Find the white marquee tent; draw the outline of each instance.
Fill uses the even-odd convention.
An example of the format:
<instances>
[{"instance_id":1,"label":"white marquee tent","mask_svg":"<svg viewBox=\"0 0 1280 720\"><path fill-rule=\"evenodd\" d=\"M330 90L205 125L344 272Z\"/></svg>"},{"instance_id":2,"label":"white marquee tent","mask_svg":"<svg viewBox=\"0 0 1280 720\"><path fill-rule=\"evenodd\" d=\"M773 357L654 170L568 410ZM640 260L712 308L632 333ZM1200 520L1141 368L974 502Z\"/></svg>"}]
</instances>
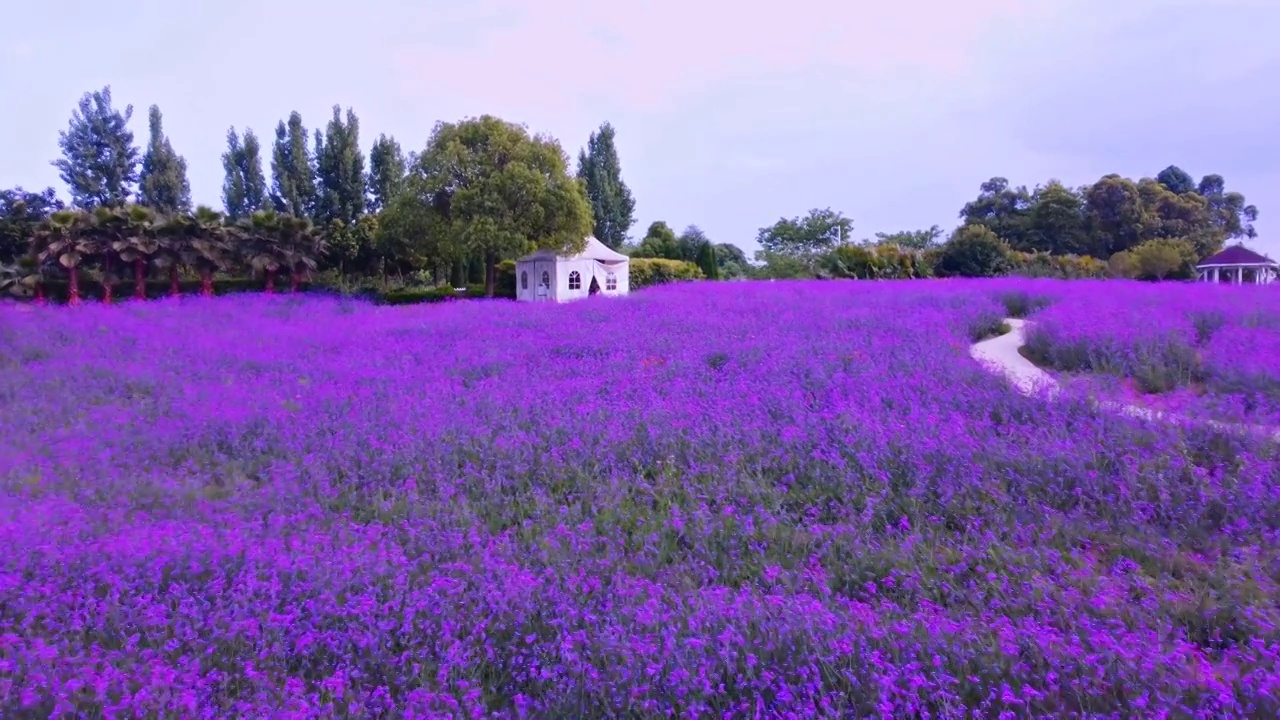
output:
<instances>
[{"instance_id":1,"label":"white marquee tent","mask_svg":"<svg viewBox=\"0 0 1280 720\"><path fill-rule=\"evenodd\" d=\"M594 237L588 237L584 251L571 256L560 256L550 250L543 250L518 259L516 266L517 299L521 301L546 301L563 302L587 297L594 292L607 296L621 296L629 293L629 257L609 248Z\"/></svg>"}]
</instances>

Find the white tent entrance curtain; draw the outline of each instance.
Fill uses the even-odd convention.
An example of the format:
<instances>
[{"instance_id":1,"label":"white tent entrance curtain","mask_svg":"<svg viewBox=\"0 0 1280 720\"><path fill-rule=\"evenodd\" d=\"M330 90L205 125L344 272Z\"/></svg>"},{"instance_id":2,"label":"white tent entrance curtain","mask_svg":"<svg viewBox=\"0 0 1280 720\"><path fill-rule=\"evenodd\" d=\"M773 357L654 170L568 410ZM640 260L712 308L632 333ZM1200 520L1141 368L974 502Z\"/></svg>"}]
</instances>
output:
<instances>
[{"instance_id":1,"label":"white tent entrance curtain","mask_svg":"<svg viewBox=\"0 0 1280 720\"><path fill-rule=\"evenodd\" d=\"M594 262L594 275L598 282L601 290L613 291L617 289L617 278L626 269L627 261L618 261L608 262L598 260Z\"/></svg>"}]
</instances>

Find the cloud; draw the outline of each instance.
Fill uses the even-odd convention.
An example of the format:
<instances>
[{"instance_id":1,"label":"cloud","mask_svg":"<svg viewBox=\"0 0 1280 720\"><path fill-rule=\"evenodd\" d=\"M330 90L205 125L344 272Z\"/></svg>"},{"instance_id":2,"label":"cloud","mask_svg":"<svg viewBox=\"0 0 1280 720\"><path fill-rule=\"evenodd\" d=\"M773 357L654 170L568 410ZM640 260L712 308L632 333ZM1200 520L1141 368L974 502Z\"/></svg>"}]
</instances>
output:
<instances>
[{"instance_id":1,"label":"cloud","mask_svg":"<svg viewBox=\"0 0 1280 720\"><path fill-rule=\"evenodd\" d=\"M470 7L474 17L490 27L480 31L473 22L464 40L457 37L457 19L429 23L427 40L400 46L398 63L404 82L436 96L488 107L556 107L563 111L603 106L625 111L668 111L684 97L721 82L825 67L870 79L891 72L923 71L935 75L959 76L970 66L972 46L993 23L1019 18L1030 4L1017 0L974 0L963 3L940 3L935 0L902 0L892 3L834 3L806 0L744 7L704 0L653 0L630 3L594 3L583 0L490 0Z\"/></svg>"}]
</instances>

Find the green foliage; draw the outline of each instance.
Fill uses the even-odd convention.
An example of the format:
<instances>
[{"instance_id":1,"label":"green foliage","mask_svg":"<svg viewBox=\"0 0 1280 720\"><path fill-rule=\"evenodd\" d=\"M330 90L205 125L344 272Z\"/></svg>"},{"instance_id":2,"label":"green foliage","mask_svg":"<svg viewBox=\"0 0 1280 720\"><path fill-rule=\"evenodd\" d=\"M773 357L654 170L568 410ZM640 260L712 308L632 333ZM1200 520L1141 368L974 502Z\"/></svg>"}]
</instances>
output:
<instances>
[{"instance_id":1,"label":"green foliage","mask_svg":"<svg viewBox=\"0 0 1280 720\"><path fill-rule=\"evenodd\" d=\"M957 276L962 277L991 277L1004 274L1009 268L1009 246L988 227L980 224L963 225L955 231L942 249L934 270L941 277Z\"/></svg>"},{"instance_id":2,"label":"green foliage","mask_svg":"<svg viewBox=\"0 0 1280 720\"><path fill-rule=\"evenodd\" d=\"M631 253L632 258L657 258L673 260L688 260L683 256L678 237L665 221L654 221L648 228L644 237L638 245Z\"/></svg>"},{"instance_id":3,"label":"green foliage","mask_svg":"<svg viewBox=\"0 0 1280 720\"><path fill-rule=\"evenodd\" d=\"M1197 185L1191 176L1183 170L1175 165L1169 165L1157 175L1156 180L1169 191L1180 195L1197 191Z\"/></svg>"},{"instance_id":4,"label":"green foliage","mask_svg":"<svg viewBox=\"0 0 1280 720\"><path fill-rule=\"evenodd\" d=\"M1088 255L1054 255L1047 252L1020 252L1014 251L1009 254L1009 274L1027 277L1067 279L1100 279L1110 276L1107 263Z\"/></svg>"},{"instance_id":5,"label":"green foliage","mask_svg":"<svg viewBox=\"0 0 1280 720\"><path fill-rule=\"evenodd\" d=\"M594 221L594 236L608 247L617 249L626 242L628 233L635 222L634 215L635 202L629 189L621 177L620 162L615 144L615 129L606 121L589 138L586 150L580 152L578 159L577 177L584 182Z\"/></svg>"},{"instance_id":6,"label":"green foliage","mask_svg":"<svg viewBox=\"0 0 1280 720\"><path fill-rule=\"evenodd\" d=\"M987 227L997 236L1016 249L1031 249L1028 237L1031 219L1032 196L1025 186L1010 188L1008 180L1002 177L994 177L981 184L978 198L966 204L959 213L965 224L977 224Z\"/></svg>"},{"instance_id":7,"label":"green foliage","mask_svg":"<svg viewBox=\"0 0 1280 720\"><path fill-rule=\"evenodd\" d=\"M0 264L13 264L29 252L31 240L35 234L39 224L53 212L64 209L62 201L57 198L52 187L40 192L29 192L20 187L11 189L0 190Z\"/></svg>"},{"instance_id":8,"label":"green foliage","mask_svg":"<svg viewBox=\"0 0 1280 720\"><path fill-rule=\"evenodd\" d=\"M925 277L921 261L922 253L896 244L862 245L846 244L838 246L821 258L819 265L820 275L840 279L886 280L893 279L911 279Z\"/></svg>"},{"instance_id":9,"label":"green foliage","mask_svg":"<svg viewBox=\"0 0 1280 720\"><path fill-rule=\"evenodd\" d=\"M163 132L162 115L158 106L152 105L149 111L149 143L142 160L139 193L139 203L161 214L168 215L191 211L191 195L187 172L187 164L184 158L176 153L169 139Z\"/></svg>"},{"instance_id":10,"label":"green foliage","mask_svg":"<svg viewBox=\"0 0 1280 720\"><path fill-rule=\"evenodd\" d=\"M764 256L777 255L812 261L850 236L854 222L840 213L827 208L810 210L807 216L788 219L783 217L771 226L760 228L756 240Z\"/></svg>"},{"instance_id":11,"label":"green foliage","mask_svg":"<svg viewBox=\"0 0 1280 720\"><path fill-rule=\"evenodd\" d=\"M311 155L307 142L307 133L300 114L295 111L290 114L287 123L281 120L276 129L272 163L273 185L270 198L276 212L301 217L310 217L316 205L316 188Z\"/></svg>"},{"instance_id":12,"label":"green foliage","mask_svg":"<svg viewBox=\"0 0 1280 720\"><path fill-rule=\"evenodd\" d=\"M1112 255L1107 261L1108 274L1110 277L1123 279L1136 279L1140 273L1140 269L1138 265L1136 257L1132 251L1122 251Z\"/></svg>"},{"instance_id":13,"label":"green foliage","mask_svg":"<svg viewBox=\"0 0 1280 720\"><path fill-rule=\"evenodd\" d=\"M925 230L903 231L892 233L876 233L875 245L886 246L895 246L910 250L922 251L938 245L938 241L944 231L936 224Z\"/></svg>"},{"instance_id":14,"label":"green foliage","mask_svg":"<svg viewBox=\"0 0 1280 720\"><path fill-rule=\"evenodd\" d=\"M1002 293L998 299L1004 307L1006 316L1014 318L1024 318L1046 307L1051 304L1051 298L1032 295L1025 291L1019 290Z\"/></svg>"},{"instance_id":15,"label":"green foliage","mask_svg":"<svg viewBox=\"0 0 1280 720\"><path fill-rule=\"evenodd\" d=\"M704 275L707 280L719 280L719 268L715 252L715 246L709 242L702 242L700 246L696 263Z\"/></svg>"},{"instance_id":16,"label":"green foliage","mask_svg":"<svg viewBox=\"0 0 1280 720\"><path fill-rule=\"evenodd\" d=\"M671 282L704 279L703 271L693 262L660 258L632 258L629 264L630 282L630 290L636 290L652 286Z\"/></svg>"},{"instance_id":17,"label":"green foliage","mask_svg":"<svg viewBox=\"0 0 1280 720\"><path fill-rule=\"evenodd\" d=\"M1058 255L1085 255L1093 250L1085 224L1083 210L1084 202L1076 192L1055 180L1051 180L1045 187L1037 188L1032 197L1032 203L1026 218L1026 233L1021 236L1022 246L1012 246L1015 251L1038 251Z\"/></svg>"},{"instance_id":18,"label":"green foliage","mask_svg":"<svg viewBox=\"0 0 1280 720\"><path fill-rule=\"evenodd\" d=\"M368 211L376 213L385 208L404 188L407 171L407 163L399 143L394 138L381 134L375 141L370 151L367 184L369 192Z\"/></svg>"},{"instance_id":19,"label":"green foliage","mask_svg":"<svg viewBox=\"0 0 1280 720\"><path fill-rule=\"evenodd\" d=\"M727 280L745 278L749 276L753 269L742 249L733 243L718 243L713 246L718 267L717 272L720 279Z\"/></svg>"},{"instance_id":20,"label":"green foliage","mask_svg":"<svg viewBox=\"0 0 1280 720\"><path fill-rule=\"evenodd\" d=\"M348 109L344 120L339 106L335 105L322 142L318 133L315 156L316 178L316 203L312 215L320 224L336 220L352 226L364 212L366 199L366 183L364 157L359 146L359 121L353 110Z\"/></svg>"},{"instance_id":21,"label":"green foliage","mask_svg":"<svg viewBox=\"0 0 1280 720\"><path fill-rule=\"evenodd\" d=\"M260 154L260 143L251 129L246 129L242 141L233 126L227 132L227 150L222 156L224 175L222 197L226 214L230 220L236 221L249 217L254 213L267 209L268 192Z\"/></svg>"},{"instance_id":22,"label":"green foliage","mask_svg":"<svg viewBox=\"0 0 1280 720\"><path fill-rule=\"evenodd\" d=\"M60 132L59 143L63 157L51 163L59 170L60 178L67 184L74 207L89 209L99 206L122 206L133 194L138 178L139 149L134 145L134 135L127 127L132 115L132 105L126 106L123 113L113 107L110 86L99 91L84 94L70 120L68 130Z\"/></svg>"},{"instance_id":23,"label":"green foliage","mask_svg":"<svg viewBox=\"0 0 1280 720\"><path fill-rule=\"evenodd\" d=\"M531 135L522 127L488 115L475 119L438 125L419 160L408 192L396 199L405 205L395 208L416 231L433 238L445 257L479 257L485 262L487 295L495 290L497 261L544 248L566 253L580 252L592 227L591 211L582 182L567 173L565 155L555 139Z\"/></svg>"},{"instance_id":24,"label":"green foliage","mask_svg":"<svg viewBox=\"0 0 1280 720\"><path fill-rule=\"evenodd\" d=\"M1173 278L1185 279L1194 276L1198 255L1195 247L1190 241L1168 238L1161 238L1144 242L1132 250L1132 257L1137 269L1137 277L1141 279L1162 280Z\"/></svg>"}]
</instances>

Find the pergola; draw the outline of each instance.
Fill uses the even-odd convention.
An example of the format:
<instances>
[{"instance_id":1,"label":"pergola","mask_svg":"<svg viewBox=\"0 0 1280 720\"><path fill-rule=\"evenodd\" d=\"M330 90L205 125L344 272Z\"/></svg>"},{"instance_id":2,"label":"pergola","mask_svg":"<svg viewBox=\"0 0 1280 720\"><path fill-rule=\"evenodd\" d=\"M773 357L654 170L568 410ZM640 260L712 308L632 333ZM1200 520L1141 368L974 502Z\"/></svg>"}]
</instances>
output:
<instances>
[{"instance_id":1,"label":"pergola","mask_svg":"<svg viewBox=\"0 0 1280 720\"><path fill-rule=\"evenodd\" d=\"M1280 264L1265 256L1236 244L1202 261L1197 265L1198 279L1203 282L1239 284L1269 284L1275 281L1280 273Z\"/></svg>"}]
</instances>

